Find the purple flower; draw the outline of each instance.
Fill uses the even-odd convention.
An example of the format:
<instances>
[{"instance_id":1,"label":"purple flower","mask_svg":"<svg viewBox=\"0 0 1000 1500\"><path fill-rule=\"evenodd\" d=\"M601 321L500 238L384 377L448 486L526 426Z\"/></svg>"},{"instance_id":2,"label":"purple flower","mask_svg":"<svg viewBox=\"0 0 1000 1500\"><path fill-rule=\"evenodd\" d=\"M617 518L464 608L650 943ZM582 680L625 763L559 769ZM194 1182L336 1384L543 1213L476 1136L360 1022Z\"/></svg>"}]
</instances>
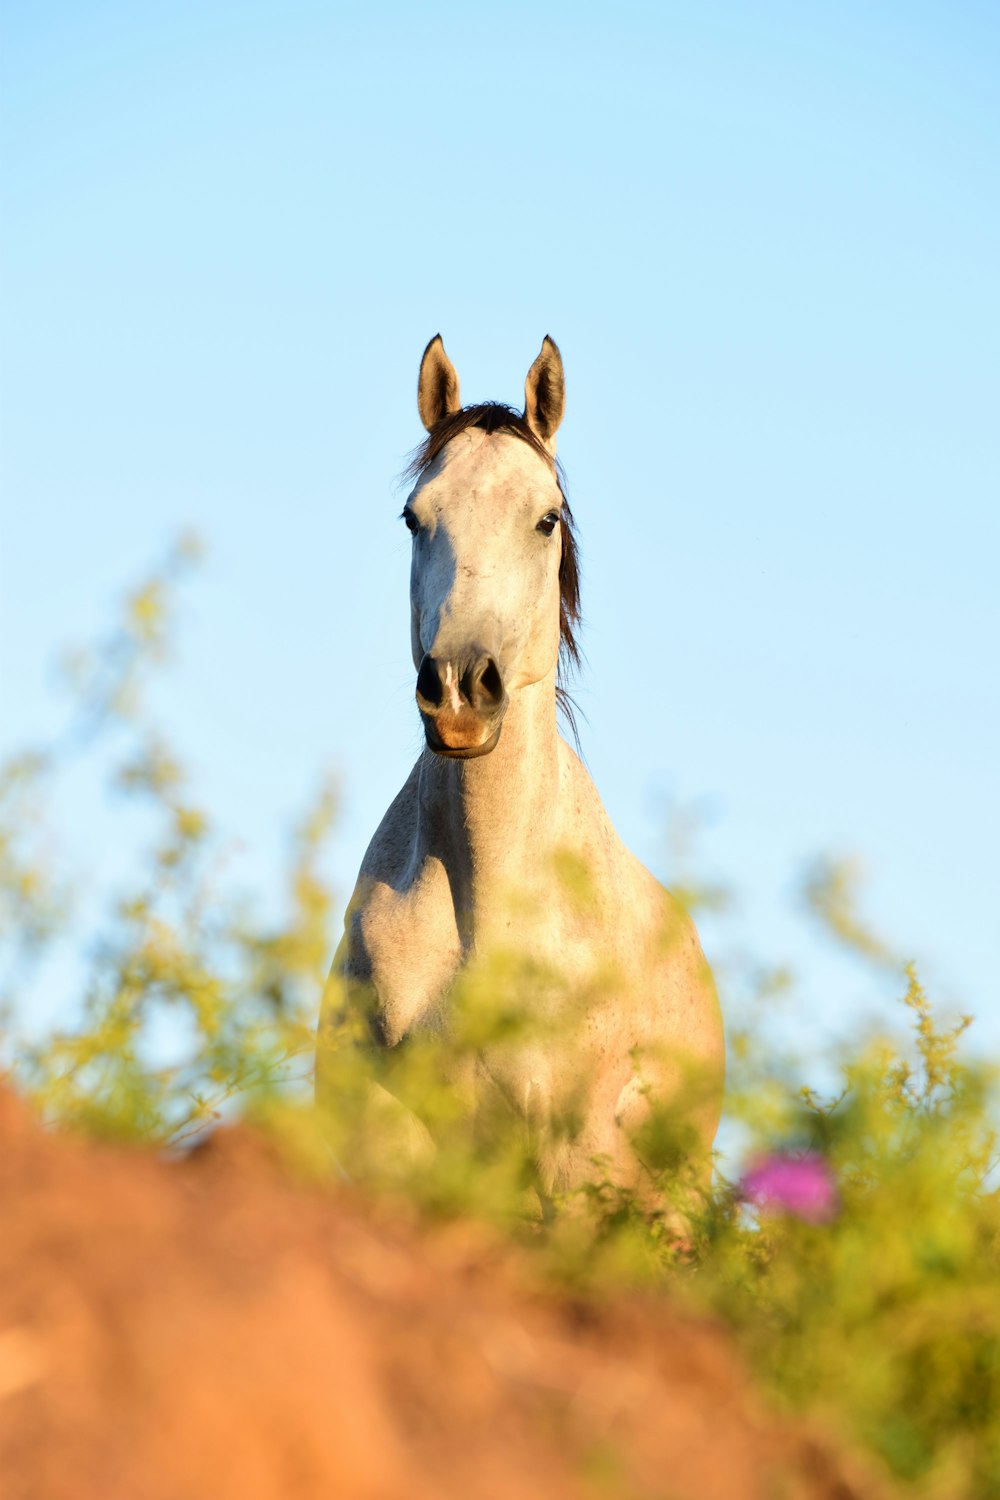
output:
<instances>
[{"instance_id":1,"label":"purple flower","mask_svg":"<svg viewBox=\"0 0 1000 1500\"><path fill-rule=\"evenodd\" d=\"M818 1154L808 1153L796 1156L775 1153L761 1159L746 1173L740 1184L743 1197L763 1209L783 1211L810 1223L827 1223L835 1216L837 1209L837 1192L832 1170L826 1160Z\"/></svg>"}]
</instances>

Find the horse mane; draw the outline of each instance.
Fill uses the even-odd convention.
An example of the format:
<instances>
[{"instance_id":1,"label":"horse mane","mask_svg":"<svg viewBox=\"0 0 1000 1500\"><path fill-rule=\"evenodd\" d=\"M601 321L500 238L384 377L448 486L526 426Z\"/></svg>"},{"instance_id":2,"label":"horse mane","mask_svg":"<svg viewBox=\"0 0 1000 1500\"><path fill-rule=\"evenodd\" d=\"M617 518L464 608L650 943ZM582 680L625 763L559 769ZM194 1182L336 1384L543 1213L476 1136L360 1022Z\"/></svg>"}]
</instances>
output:
<instances>
[{"instance_id":1,"label":"horse mane","mask_svg":"<svg viewBox=\"0 0 1000 1500\"><path fill-rule=\"evenodd\" d=\"M472 428L513 436L524 442L544 460L555 476L562 499L560 515L561 553L559 572L560 604L560 645L556 693L557 702L569 725L579 751L580 745L574 703L566 685L567 680L580 665L581 653L577 634L580 623L580 586L579 555L574 520L566 492L564 470L529 425L522 413L502 402L485 402L464 407L447 415L433 427L413 455L404 472L404 479L413 481L423 477L448 443L460 434Z\"/></svg>"}]
</instances>

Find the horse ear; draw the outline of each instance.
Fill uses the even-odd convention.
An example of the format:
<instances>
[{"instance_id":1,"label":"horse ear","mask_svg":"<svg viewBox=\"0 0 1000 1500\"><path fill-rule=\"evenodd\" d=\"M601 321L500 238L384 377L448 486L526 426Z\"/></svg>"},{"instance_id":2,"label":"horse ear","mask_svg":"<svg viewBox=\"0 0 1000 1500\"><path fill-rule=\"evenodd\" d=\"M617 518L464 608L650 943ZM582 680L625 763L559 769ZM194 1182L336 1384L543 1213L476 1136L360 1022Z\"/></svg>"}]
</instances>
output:
<instances>
[{"instance_id":1,"label":"horse ear","mask_svg":"<svg viewBox=\"0 0 1000 1500\"><path fill-rule=\"evenodd\" d=\"M551 453L555 451L555 435L564 415L565 391L562 359L558 345L546 334L540 352L529 370L525 385L525 420Z\"/></svg>"},{"instance_id":2,"label":"horse ear","mask_svg":"<svg viewBox=\"0 0 1000 1500\"><path fill-rule=\"evenodd\" d=\"M454 367L445 352L441 336L437 334L430 341L424 351L421 363L418 384L418 411L425 427L429 432L446 416L460 409L459 380Z\"/></svg>"}]
</instances>

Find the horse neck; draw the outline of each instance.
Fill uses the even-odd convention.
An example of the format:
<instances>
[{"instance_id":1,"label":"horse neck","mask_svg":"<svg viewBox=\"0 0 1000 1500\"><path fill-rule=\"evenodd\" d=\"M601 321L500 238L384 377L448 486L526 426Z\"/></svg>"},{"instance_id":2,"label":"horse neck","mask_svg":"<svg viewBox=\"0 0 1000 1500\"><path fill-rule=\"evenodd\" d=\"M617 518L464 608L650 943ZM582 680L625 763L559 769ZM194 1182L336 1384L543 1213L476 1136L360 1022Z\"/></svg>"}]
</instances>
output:
<instances>
[{"instance_id":1,"label":"horse neck","mask_svg":"<svg viewBox=\"0 0 1000 1500\"><path fill-rule=\"evenodd\" d=\"M425 850L443 859L458 904L471 912L496 900L497 894L518 888L550 859L558 820L559 742L556 719L555 669L538 683L512 691L498 746L486 756L465 760L447 760L425 750L420 769L420 828Z\"/></svg>"}]
</instances>

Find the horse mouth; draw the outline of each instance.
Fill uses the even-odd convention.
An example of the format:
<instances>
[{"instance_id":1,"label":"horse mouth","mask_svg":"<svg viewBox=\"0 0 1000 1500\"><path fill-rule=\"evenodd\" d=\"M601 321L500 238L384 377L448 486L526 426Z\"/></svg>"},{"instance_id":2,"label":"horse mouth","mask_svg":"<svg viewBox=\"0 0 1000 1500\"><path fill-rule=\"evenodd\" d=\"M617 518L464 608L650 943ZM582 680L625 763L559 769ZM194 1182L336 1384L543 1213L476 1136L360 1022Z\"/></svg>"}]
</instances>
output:
<instances>
[{"instance_id":1,"label":"horse mouth","mask_svg":"<svg viewBox=\"0 0 1000 1500\"><path fill-rule=\"evenodd\" d=\"M469 759L487 755L495 749L500 739L503 715L486 720L468 710L431 715L421 711L427 746L434 753L444 758Z\"/></svg>"}]
</instances>

